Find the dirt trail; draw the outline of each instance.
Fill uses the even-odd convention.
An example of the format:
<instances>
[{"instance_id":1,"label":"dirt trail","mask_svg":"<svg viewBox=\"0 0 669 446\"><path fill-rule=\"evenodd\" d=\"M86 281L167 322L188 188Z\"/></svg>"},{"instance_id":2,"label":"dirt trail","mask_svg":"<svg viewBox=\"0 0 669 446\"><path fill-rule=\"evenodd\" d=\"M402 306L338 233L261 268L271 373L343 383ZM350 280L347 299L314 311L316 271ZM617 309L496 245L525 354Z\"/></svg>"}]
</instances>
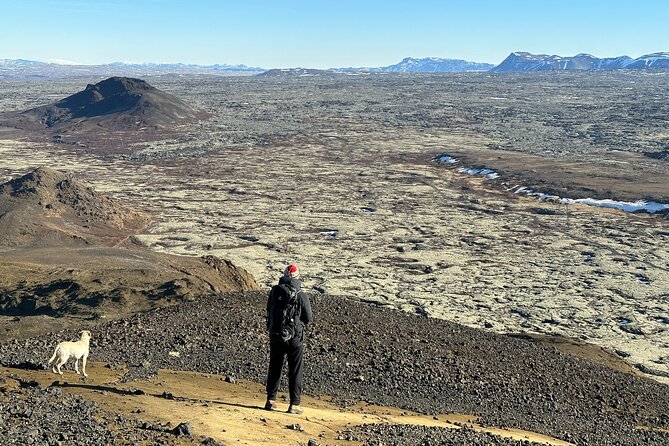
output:
<instances>
[{"instance_id":1,"label":"dirt trail","mask_svg":"<svg viewBox=\"0 0 669 446\"><path fill-rule=\"evenodd\" d=\"M402 424L459 429L463 426L479 431L517 440L526 440L555 446L572 445L567 442L536 433L521 430L483 427L475 423L475 417L463 414L445 414L434 417L395 408L361 403L345 408L335 405L326 398L317 399L306 396L303 401L304 414L300 416L279 412L269 412L262 409L264 402L264 389L262 385L248 381L226 382L224 377L219 375L165 370L160 370L158 375L148 380L119 383L126 369L111 370L102 363L91 362L88 366L89 377L85 380L69 369L60 378L50 372L0 367L0 376L15 374L28 381L36 381L42 386L57 386L68 392L79 395L97 403L105 409L152 423L171 423L172 427L182 422L190 423L196 435L208 436L224 443L248 445L305 444L313 438L323 445L341 444L343 432L363 424ZM280 394L279 408L288 409L284 394ZM350 445L362 443L347 441Z\"/></svg>"}]
</instances>

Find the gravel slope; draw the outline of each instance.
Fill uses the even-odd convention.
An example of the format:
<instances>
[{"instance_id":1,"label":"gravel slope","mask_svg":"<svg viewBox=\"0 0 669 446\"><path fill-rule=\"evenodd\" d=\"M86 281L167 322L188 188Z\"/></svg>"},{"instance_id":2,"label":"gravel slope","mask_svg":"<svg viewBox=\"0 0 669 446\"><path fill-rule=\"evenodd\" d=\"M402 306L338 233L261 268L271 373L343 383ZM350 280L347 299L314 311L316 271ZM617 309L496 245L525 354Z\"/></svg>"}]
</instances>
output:
<instances>
[{"instance_id":1,"label":"gravel slope","mask_svg":"<svg viewBox=\"0 0 669 446\"><path fill-rule=\"evenodd\" d=\"M74 396L52 387L44 389L23 381L20 388L8 389L0 385L0 443L7 446L14 445L87 445L95 446L103 444L108 445L180 445L201 444L201 442L189 437L181 437L171 432L167 427L150 425L137 420L125 418L114 413L105 411L80 396ZM203 443L213 446L214 442L208 440Z\"/></svg>"},{"instance_id":2,"label":"gravel slope","mask_svg":"<svg viewBox=\"0 0 669 446\"><path fill-rule=\"evenodd\" d=\"M352 437L359 441L363 441L366 445L375 446L459 446L463 445L474 446L520 446L539 445L539 443L502 438L491 434L478 432L465 428L456 430L445 428L438 428L421 426L368 424L354 429Z\"/></svg>"},{"instance_id":3,"label":"gravel slope","mask_svg":"<svg viewBox=\"0 0 669 446\"><path fill-rule=\"evenodd\" d=\"M663 445L669 443L669 433L634 429L637 424L669 429L669 387L650 380L614 371L585 360L562 354L553 348L519 339L468 328L441 320L429 319L329 296L312 298L316 321L310 329L307 348L305 392L314 395L333 395L343 406L361 400L384 405L392 405L427 413L465 413L477 415L484 424L530 430L580 444L595 445ZM128 379L144 377L157 368L191 370L228 375L263 382L268 358L264 326L265 293L237 293L195 301L136 315L131 318L93 327L92 359L131 365ZM3 365L34 364L35 358L48 358L55 338L77 337L72 331L53 336L0 345L0 361ZM169 356L169 351L181 353L179 357Z\"/></svg>"}]
</instances>

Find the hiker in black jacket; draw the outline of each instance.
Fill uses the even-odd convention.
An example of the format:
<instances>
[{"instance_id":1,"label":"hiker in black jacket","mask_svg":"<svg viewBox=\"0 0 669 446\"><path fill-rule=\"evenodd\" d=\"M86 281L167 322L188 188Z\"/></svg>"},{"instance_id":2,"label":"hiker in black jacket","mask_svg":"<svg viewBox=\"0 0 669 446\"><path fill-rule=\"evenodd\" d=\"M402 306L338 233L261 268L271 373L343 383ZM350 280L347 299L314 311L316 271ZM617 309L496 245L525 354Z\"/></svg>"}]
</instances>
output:
<instances>
[{"instance_id":1,"label":"hiker in black jacket","mask_svg":"<svg viewBox=\"0 0 669 446\"><path fill-rule=\"evenodd\" d=\"M302 414L301 397L303 381L303 354L304 348L305 326L311 322L313 316L308 295L301 291L301 282L299 278L299 271L296 265L292 264L286 267L278 284L271 289L267 304L267 325L270 341L270 358L266 390L267 398L265 409L270 410L277 410L276 397L279 388L285 355L288 357L290 405L287 412L295 414Z\"/></svg>"}]
</instances>

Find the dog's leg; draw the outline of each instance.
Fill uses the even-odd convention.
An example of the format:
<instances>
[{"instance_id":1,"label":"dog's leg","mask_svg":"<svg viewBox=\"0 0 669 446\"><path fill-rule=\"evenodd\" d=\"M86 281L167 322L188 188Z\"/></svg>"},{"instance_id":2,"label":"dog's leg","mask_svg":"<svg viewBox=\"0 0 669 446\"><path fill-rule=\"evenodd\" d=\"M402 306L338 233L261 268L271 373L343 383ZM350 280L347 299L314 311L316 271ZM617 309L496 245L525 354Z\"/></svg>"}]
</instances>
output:
<instances>
[{"instance_id":1,"label":"dog's leg","mask_svg":"<svg viewBox=\"0 0 669 446\"><path fill-rule=\"evenodd\" d=\"M74 364L75 372L78 374L80 374L80 372L78 368L78 366L79 358L75 358L75 366Z\"/></svg>"},{"instance_id":2,"label":"dog's leg","mask_svg":"<svg viewBox=\"0 0 669 446\"><path fill-rule=\"evenodd\" d=\"M66 362L68 358L59 358L58 363L57 361L56 366L58 373L58 374L63 375L61 368Z\"/></svg>"},{"instance_id":3,"label":"dog's leg","mask_svg":"<svg viewBox=\"0 0 669 446\"><path fill-rule=\"evenodd\" d=\"M86 372L86 367L87 355L84 355L82 359L82 369L83 375L84 377L88 377L88 376Z\"/></svg>"}]
</instances>

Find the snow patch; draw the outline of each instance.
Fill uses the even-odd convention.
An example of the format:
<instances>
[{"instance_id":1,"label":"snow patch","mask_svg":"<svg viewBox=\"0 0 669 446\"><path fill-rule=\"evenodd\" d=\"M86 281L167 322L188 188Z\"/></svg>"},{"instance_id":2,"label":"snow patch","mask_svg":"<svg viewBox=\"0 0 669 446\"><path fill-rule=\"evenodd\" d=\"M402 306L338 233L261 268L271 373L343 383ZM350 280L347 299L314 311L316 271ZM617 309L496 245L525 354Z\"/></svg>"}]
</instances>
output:
<instances>
[{"instance_id":1,"label":"snow patch","mask_svg":"<svg viewBox=\"0 0 669 446\"><path fill-rule=\"evenodd\" d=\"M669 204L649 201L640 200L632 202L607 199L584 198L578 199L565 198L553 195L537 192L530 188L517 185L505 190L512 191L516 194L523 194L535 197L542 201L549 201L561 204L569 205L574 204L582 204L590 206L619 209L625 212L646 212L651 214L665 211L669 211Z\"/></svg>"},{"instance_id":2,"label":"snow patch","mask_svg":"<svg viewBox=\"0 0 669 446\"><path fill-rule=\"evenodd\" d=\"M565 205L578 204L583 204L589 206L601 207L617 209L630 213L639 212L644 212L652 214L660 212L667 212L667 219L669 219L669 203L663 203L643 200L633 201L624 201L608 199L584 198L575 199L560 197L555 195L538 192L528 187L519 184L509 187L504 186L505 191L535 197L541 201L547 201ZM457 167L456 171L463 174L483 176L488 179L496 179L500 177L499 173L489 168L463 167ZM435 157L435 160L440 163L452 165L458 163L460 160L448 154L442 154Z\"/></svg>"},{"instance_id":3,"label":"snow patch","mask_svg":"<svg viewBox=\"0 0 669 446\"><path fill-rule=\"evenodd\" d=\"M456 169L457 172L472 175L479 175L484 176L489 179L494 179L499 178L499 174L492 169L484 168L472 168L460 167ZM450 155L446 154L442 154L435 157L436 161L443 164L457 164L460 160Z\"/></svg>"},{"instance_id":4,"label":"snow patch","mask_svg":"<svg viewBox=\"0 0 669 446\"><path fill-rule=\"evenodd\" d=\"M631 202L619 201L607 199L601 199L601 200L590 198L586 198L582 199L568 200L574 203L579 203L593 206L619 209L628 212L640 212L657 213L665 210L669 210L669 204L654 202L641 201Z\"/></svg>"},{"instance_id":5,"label":"snow patch","mask_svg":"<svg viewBox=\"0 0 669 446\"><path fill-rule=\"evenodd\" d=\"M449 164L454 164L458 162L459 160L449 155L444 154L439 156L435 159L439 162Z\"/></svg>"},{"instance_id":6,"label":"snow patch","mask_svg":"<svg viewBox=\"0 0 669 446\"><path fill-rule=\"evenodd\" d=\"M473 175L479 175L484 176L489 179L495 179L499 177L499 174L493 170L485 168L467 168L461 167L457 169L456 168L457 172Z\"/></svg>"}]
</instances>

